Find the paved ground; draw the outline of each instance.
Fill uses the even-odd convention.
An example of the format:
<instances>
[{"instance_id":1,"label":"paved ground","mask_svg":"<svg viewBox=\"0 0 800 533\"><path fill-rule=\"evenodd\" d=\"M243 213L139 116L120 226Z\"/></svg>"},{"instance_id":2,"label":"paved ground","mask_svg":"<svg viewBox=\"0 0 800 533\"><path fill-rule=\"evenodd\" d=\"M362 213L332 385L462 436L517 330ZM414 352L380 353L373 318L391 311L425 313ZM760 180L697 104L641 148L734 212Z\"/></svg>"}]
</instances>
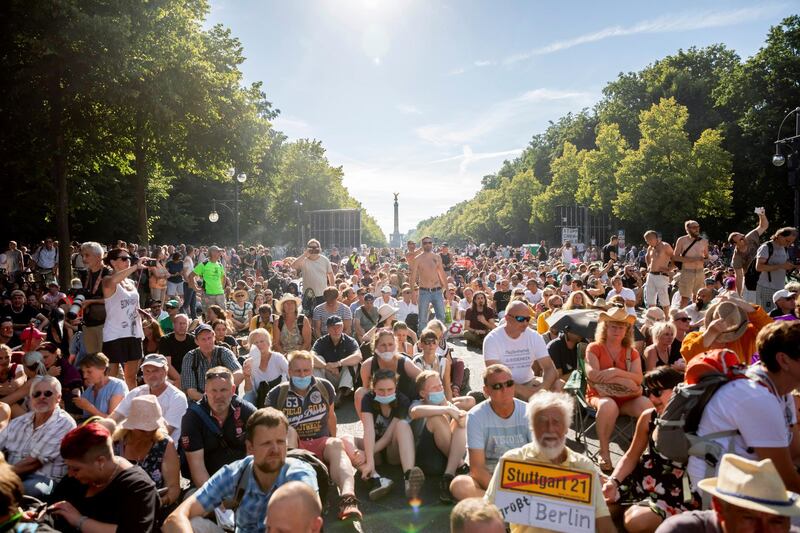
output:
<instances>
[{"instance_id":1,"label":"paved ground","mask_svg":"<svg viewBox=\"0 0 800 533\"><path fill-rule=\"evenodd\" d=\"M335 490L331 490L327 515L325 521L325 530L330 532L361 531L373 533L395 532L412 533L434 532L439 533L449 531L449 515L452 505L439 504L438 495L440 478L427 477L422 497L422 505L413 509L405 499L400 467L379 466L381 474L395 481L394 489L389 495L377 502L371 502L368 497L368 491L364 483L357 481L356 490L365 519L359 524L342 523L338 521ZM456 355L464 360L471 372L471 390L482 390L482 374L484 367L482 354L467 349L462 339L453 340ZM361 436L361 429L356 417L352 403L337 409L340 433ZM623 451L618 444L611 443L612 459L616 462ZM597 444L593 432L588 440L590 451L595 451ZM568 442L572 448L579 451L583 448L571 438Z\"/></svg>"}]
</instances>

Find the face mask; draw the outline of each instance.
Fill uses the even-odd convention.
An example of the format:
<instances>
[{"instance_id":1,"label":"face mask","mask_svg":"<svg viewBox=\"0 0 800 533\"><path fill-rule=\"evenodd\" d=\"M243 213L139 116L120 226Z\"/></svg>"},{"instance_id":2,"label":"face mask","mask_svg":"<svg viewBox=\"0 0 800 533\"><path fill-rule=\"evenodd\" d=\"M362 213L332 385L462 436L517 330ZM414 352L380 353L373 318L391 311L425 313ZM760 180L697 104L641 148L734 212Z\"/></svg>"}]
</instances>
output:
<instances>
[{"instance_id":1,"label":"face mask","mask_svg":"<svg viewBox=\"0 0 800 533\"><path fill-rule=\"evenodd\" d=\"M376 395L375 398L376 401L382 404L388 404L396 400L396 395L394 392L393 394L386 396L380 396Z\"/></svg>"},{"instance_id":2,"label":"face mask","mask_svg":"<svg viewBox=\"0 0 800 533\"><path fill-rule=\"evenodd\" d=\"M310 386L311 382L311 375L303 377L292 376L291 379L292 383L296 388L301 389L306 389Z\"/></svg>"},{"instance_id":3,"label":"face mask","mask_svg":"<svg viewBox=\"0 0 800 533\"><path fill-rule=\"evenodd\" d=\"M394 356L394 352L388 351L386 352L376 352L376 353L382 360L387 361L391 360Z\"/></svg>"},{"instance_id":4,"label":"face mask","mask_svg":"<svg viewBox=\"0 0 800 533\"><path fill-rule=\"evenodd\" d=\"M442 403L445 399L445 395L443 391L436 392L432 392L428 394L428 403L433 404L438 404Z\"/></svg>"}]
</instances>

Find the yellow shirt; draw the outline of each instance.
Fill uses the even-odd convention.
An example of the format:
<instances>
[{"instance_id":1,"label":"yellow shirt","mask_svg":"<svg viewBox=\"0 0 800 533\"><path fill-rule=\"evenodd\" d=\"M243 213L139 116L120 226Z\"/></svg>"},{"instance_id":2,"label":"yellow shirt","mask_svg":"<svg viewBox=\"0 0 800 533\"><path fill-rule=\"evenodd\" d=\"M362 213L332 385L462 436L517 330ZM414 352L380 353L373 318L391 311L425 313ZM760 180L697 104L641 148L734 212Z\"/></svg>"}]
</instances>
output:
<instances>
[{"instance_id":1,"label":"yellow shirt","mask_svg":"<svg viewBox=\"0 0 800 533\"><path fill-rule=\"evenodd\" d=\"M567 448L567 459L559 466L594 472L594 492L593 496L596 519L610 515L609 511L602 492L598 469L590 459ZM488 503L494 503L495 495L500 481L499 474L503 459L510 459L524 461L531 461L550 462L543 456L539 456L536 443L530 443L521 447L510 450L504 454L498 462L484 497ZM543 528L511 523L510 528L512 533L545 533L551 531Z\"/></svg>"},{"instance_id":2,"label":"yellow shirt","mask_svg":"<svg viewBox=\"0 0 800 533\"><path fill-rule=\"evenodd\" d=\"M552 313L552 308L547 310L540 313L537 319L537 332L542 335L548 332L550 328L546 321L547 317L548 319Z\"/></svg>"}]
</instances>

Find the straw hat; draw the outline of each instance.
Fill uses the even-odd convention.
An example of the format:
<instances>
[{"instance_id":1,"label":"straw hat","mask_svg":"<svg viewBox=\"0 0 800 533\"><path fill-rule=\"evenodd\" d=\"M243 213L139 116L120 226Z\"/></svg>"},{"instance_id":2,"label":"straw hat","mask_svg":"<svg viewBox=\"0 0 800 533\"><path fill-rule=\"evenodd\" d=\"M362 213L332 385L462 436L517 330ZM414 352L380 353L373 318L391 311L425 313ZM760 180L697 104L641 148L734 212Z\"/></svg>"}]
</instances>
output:
<instances>
[{"instance_id":1,"label":"straw hat","mask_svg":"<svg viewBox=\"0 0 800 533\"><path fill-rule=\"evenodd\" d=\"M725 343L734 341L741 337L745 332L749 323L747 315L742 308L733 302L723 300L712 304L708 309L704 318L704 327L707 329L711 323L718 318L723 318L727 326L725 330L716 337L715 342L720 343Z\"/></svg>"},{"instance_id":2,"label":"straw hat","mask_svg":"<svg viewBox=\"0 0 800 533\"><path fill-rule=\"evenodd\" d=\"M800 516L800 499L796 493L787 490L771 458L756 462L731 454L725 454L721 460L718 476L699 481L698 488L737 507L780 516Z\"/></svg>"},{"instance_id":3,"label":"straw hat","mask_svg":"<svg viewBox=\"0 0 800 533\"><path fill-rule=\"evenodd\" d=\"M609 305L603 297L597 297L591 305L592 308L602 309L603 310L607 310L609 307Z\"/></svg>"},{"instance_id":4,"label":"straw hat","mask_svg":"<svg viewBox=\"0 0 800 533\"><path fill-rule=\"evenodd\" d=\"M165 428L166 423L162 415L162 410L155 395L149 394L133 398L130 405L130 409L128 417L120 423L120 427L125 429L132 430L152 431Z\"/></svg>"},{"instance_id":5,"label":"straw hat","mask_svg":"<svg viewBox=\"0 0 800 533\"><path fill-rule=\"evenodd\" d=\"M615 306L611 306L610 308L599 313L599 320L603 321L624 322L628 324L632 324L636 321L636 317L627 313L627 311L623 308Z\"/></svg>"},{"instance_id":6,"label":"straw hat","mask_svg":"<svg viewBox=\"0 0 800 533\"><path fill-rule=\"evenodd\" d=\"M298 297L291 294L287 292L276 302L276 309L279 314L282 314L282 307L284 302L289 301L294 301L299 312L302 304L302 300Z\"/></svg>"},{"instance_id":7,"label":"straw hat","mask_svg":"<svg viewBox=\"0 0 800 533\"><path fill-rule=\"evenodd\" d=\"M396 308L388 304L382 304L378 309L379 318L379 322L383 321L396 314L399 310L399 308Z\"/></svg>"}]
</instances>

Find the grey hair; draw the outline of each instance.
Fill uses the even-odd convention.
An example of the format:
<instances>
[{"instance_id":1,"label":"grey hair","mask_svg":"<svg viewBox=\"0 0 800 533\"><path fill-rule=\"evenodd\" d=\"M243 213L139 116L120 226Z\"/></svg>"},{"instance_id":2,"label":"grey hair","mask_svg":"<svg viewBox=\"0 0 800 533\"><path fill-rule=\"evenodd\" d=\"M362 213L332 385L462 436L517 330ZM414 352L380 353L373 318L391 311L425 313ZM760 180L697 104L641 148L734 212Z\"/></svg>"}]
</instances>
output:
<instances>
[{"instance_id":1,"label":"grey hair","mask_svg":"<svg viewBox=\"0 0 800 533\"><path fill-rule=\"evenodd\" d=\"M527 413L532 434L534 430L534 418L542 411L549 408L556 407L562 411L565 427L570 428L572 423L575 404L573 396L562 392L540 391L533 395L528 402Z\"/></svg>"},{"instance_id":2,"label":"grey hair","mask_svg":"<svg viewBox=\"0 0 800 533\"><path fill-rule=\"evenodd\" d=\"M674 323L667 321L656 321L651 329L652 337L654 342L662 336L667 330L671 330L674 335L678 332Z\"/></svg>"},{"instance_id":3,"label":"grey hair","mask_svg":"<svg viewBox=\"0 0 800 533\"><path fill-rule=\"evenodd\" d=\"M56 394L60 396L62 392L62 388L61 384L56 377L48 375L44 376L39 375L35 377L31 380L31 385L29 394L32 396L35 388L41 383L45 383L48 384L55 390Z\"/></svg>"},{"instance_id":4,"label":"grey hair","mask_svg":"<svg viewBox=\"0 0 800 533\"><path fill-rule=\"evenodd\" d=\"M102 257L104 253L103 247L98 243L93 241L89 241L84 243L80 246L80 252L90 252L94 255L98 257Z\"/></svg>"}]
</instances>

